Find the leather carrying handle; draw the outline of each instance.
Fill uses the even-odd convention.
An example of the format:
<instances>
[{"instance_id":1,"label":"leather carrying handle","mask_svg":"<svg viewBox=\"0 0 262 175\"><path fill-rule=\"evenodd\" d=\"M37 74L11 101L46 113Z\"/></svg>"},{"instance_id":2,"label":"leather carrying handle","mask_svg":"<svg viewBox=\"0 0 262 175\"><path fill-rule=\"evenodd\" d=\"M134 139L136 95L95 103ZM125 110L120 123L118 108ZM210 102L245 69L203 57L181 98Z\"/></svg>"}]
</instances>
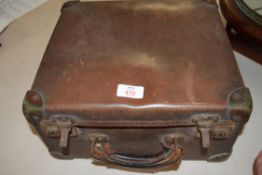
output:
<instances>
[{"instance_id":1,"label":"leather carrying handle","mask_svg":"<svg viewBox=\"0 0 262 175\"><path fill-rule=\"evenodd\" d=\"M167 165L172 164L177 165L179 164L181 160L182 148L180 148L174 144L170 145L169 143L169 145L164 141L167 139L163 139L163 141L161 144L163 147L163 151L157 155L155 155L151 157L145 157L127 156L115 153L115 152L111 150L111 147L106 138L106 137L100 138L102 137L98 137L93 140L93 144L91 152L94 158L105 162L110 163L117 164L123 166L141 168L145 168L158 167Z\"/></svg>"}]
</instances>

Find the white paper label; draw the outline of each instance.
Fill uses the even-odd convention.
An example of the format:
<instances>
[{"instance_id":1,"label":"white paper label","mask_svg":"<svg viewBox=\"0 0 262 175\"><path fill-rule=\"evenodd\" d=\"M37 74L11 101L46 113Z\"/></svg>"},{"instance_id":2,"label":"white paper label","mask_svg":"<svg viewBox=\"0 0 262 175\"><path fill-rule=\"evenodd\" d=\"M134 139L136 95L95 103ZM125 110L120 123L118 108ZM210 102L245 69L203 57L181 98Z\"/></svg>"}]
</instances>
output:
<instances>
[{"instance_id":1,"label":"white paper label","mask_svg":"<svg viewBox=\"0 0 262 175\"><path fill-rule=\"evenodd\" d=\"M122 97L138 99L142 99L144 96L144 87L142 86L137 86L121 84L118 84L117 91L117 95L118 97Z\"/></svg>"}]
</instances>

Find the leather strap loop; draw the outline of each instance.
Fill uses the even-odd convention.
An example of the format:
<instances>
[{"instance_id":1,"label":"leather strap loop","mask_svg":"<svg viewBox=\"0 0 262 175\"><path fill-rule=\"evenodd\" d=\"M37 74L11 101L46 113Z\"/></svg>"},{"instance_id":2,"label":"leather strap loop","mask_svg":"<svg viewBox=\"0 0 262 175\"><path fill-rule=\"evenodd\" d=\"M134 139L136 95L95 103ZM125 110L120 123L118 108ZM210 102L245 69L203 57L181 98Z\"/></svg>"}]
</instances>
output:
<instances>
[{"instance_id":1,"label":"leather strap loop","mask_svg":"<svg viewBox=\"0 0 262 175\"><path fill-rule=\"evenodd\" d=\"M166 165L171 164L179 164L181 159L182 150L183 149L178 147L178 146L174 144L171 146L166 143L161 143L163 147L163 151L157 155L155 155L151 157L141 157L133 156L135 157L129 156L131 157L115 153L111 148L111 147L106 138L99 138L99 137L94 139L93 146L91 152L94 158L108 163L112 163L124 166L140 168L144 168L157 167ZM163 142L166 140L167 139L163 139Z\"/></svg>"}]
</instances>

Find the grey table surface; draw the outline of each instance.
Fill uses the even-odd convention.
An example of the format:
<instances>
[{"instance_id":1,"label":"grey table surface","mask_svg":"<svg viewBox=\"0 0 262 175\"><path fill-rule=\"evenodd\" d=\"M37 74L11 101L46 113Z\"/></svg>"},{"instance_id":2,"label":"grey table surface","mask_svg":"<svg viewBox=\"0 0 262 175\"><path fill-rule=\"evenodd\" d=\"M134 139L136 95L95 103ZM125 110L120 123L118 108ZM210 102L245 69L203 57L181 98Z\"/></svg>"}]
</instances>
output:
<instances>
[{"instance_id":1,"label":"grey table surface","mask_svg":"<svg viewBox=\"0 0 262 175\"><path fill-rule=\"evenodd\" d=\"M51 0L43 5L14 21L0 37L0 40L3 45L0 49L0 175L8 175L25 174L27 175L66 174L118 175L123 174L127 175L132 174L142 174L140 173L93 165L91 160L80 159L70 160L58 160L49 155L48 151L38 136L33 134L22 114L22 101L26 91L30 88L46 47L56 23L60 13L60 8L64 0ZM156 173L162 175L166 174L189 175L189 174L200 175L206 174L213 175L251 175L253 163L256 156L262 148L262 70L262 66L235 52L236 58L244 80L246 84L250 89L253 97L254 107L252 115L243 132L235 143L232 155L226 162L218 163L208 163L204 161L183 161L178 170L161 172Z\"/></svg>"}]
</instances>

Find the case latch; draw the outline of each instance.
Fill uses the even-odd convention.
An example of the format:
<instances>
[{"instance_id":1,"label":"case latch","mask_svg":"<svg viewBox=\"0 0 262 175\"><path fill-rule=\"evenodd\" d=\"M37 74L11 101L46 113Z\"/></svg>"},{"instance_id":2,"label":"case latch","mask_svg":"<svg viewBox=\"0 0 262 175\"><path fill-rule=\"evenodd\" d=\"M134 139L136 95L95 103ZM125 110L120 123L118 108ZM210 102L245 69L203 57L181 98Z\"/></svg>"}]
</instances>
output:
<instances>
[{"instance_id":1,"label":"case latch","mask_svg":"<svg viewBox=\"0 0 262 175\"><path fill-rule=\"evenodd\" d=\"M57 122L61 132L60 137L59 145L62 149L63 148L67 147L68 143L68 141L69 135L72 129L72 124L71 120L66 119L64 120L57 120Z\"/></svg>"},{"instance_id":2,"label":"case latch","mask_svg":"<svg viewBox=\"0 0 262 175\"><path fill-rule=\"evenodd\" d=\"M201 135L202 143L203 148L208 148L210 144L210 132L215 122L216 122L220 119L219 118L218 116L200 116L193 118L193 122L196 123L198 129Z\"/></svg>"},{"instance_id":3,"label":"case latch","mask_svg":"<svg viewBox=\"0 0 262 175\"><path fill-rule=\"evenodd\" d=\"M70 136L77 136L77 133L76 128L73 127L73 123L72 119L66 118L55 118L43 124L46 133L48 137L55 138L59 138L59 146L62 148L66 148L68 145L68 141Z\"/></svg>"}]
</instances>

